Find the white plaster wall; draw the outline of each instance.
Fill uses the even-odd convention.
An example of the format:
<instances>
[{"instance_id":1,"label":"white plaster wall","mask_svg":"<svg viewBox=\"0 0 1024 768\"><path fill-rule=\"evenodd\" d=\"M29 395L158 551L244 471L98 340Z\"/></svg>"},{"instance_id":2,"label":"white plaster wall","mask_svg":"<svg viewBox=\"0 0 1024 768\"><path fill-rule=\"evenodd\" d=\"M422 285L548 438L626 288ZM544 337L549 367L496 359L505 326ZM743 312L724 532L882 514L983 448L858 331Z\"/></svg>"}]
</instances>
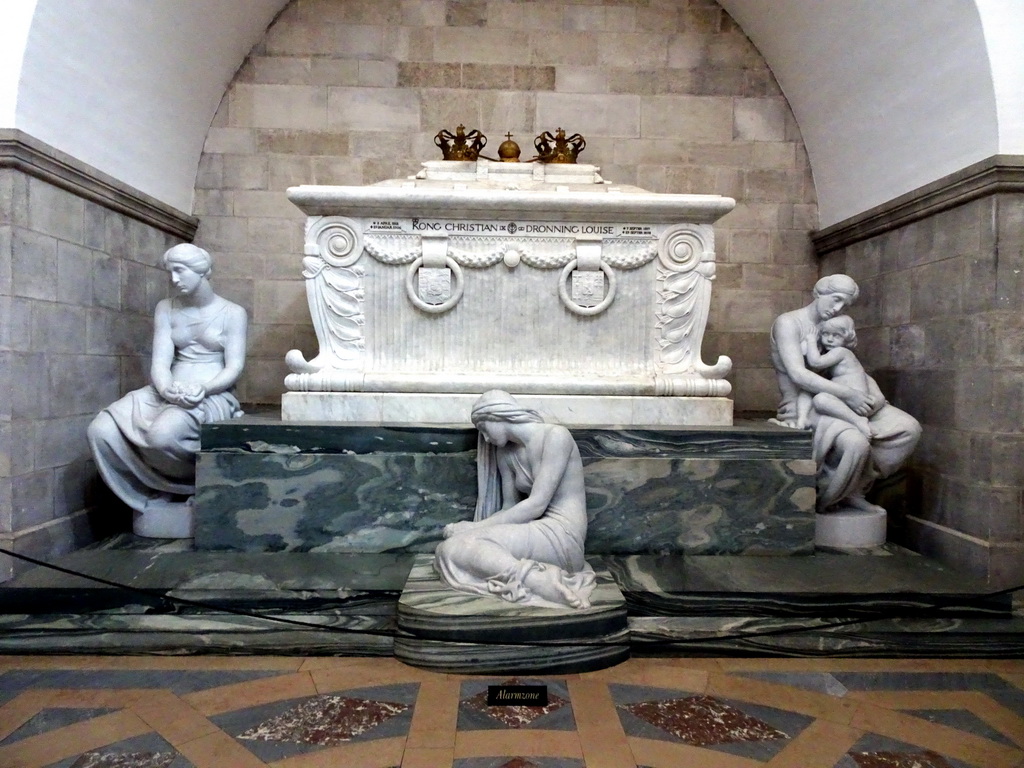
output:
<instances>
[{"instance_id":1,"label":"white plaster wall","mask_svg":"<svg viewBox=\"0 0 1024 768\"><path fill-rule=\"evenodd\" d=\"M821 227L826 227L998 152L1000 146L996 96L979 12L974 0L845 0L838 2L815 0L720 0L766 58L791 105L805 141L815 179ZM994 54L1007 58L1005 66L1020 69L1020 57L1007 42ZM990 0L993 19L1010 10L995 5L1023 6L1018 0Z\"/></svg>"},{"instance_id":2,"label":"white plaster wall","mask_svg":"<svg viewBox=\"0 0 1024 768\"><path fill-rule=\"evenodd\" d=\"M976 0L987 44L995 90L999 128L999 151L1003 154L1024 154L1024 55L1021 51L1024 46L1024 3L1019 0Z\"/></svg>"},{"instance_id":3,"label":"white plaster wall","mask_svg":"<svg viewBox=\"0 0 1024 768\"><path fill-rule=\"evenodd\" d=\"M6 0L0 8L0 128L15 128L15 112L23 60L30 26L37 0Z\"/></svg>"},{"instance_id":4,"label":"white plaster wall","mask_svg":"<svg viewBox=\"0 0 1024 768\"><path fill-rule=\"evenodd\" d=\"M997 152L1024 153L1024 71L1019 50L1024 34L1024 1L1011 0L721 0L723 5L760 49L784 89L800 126L814 171L822 227L834 223ZM0 5L0 127L18 127L180 209L190 210L198 157L215 108L234 72L285 0L5 0Z\"/></svg>"},{"instance_id":5,"label":"white plaster wall","mask_svg":"<svg viewBox=\"0 0 1024 768\"><path fill-rule=\"evenodd\" d=\"M26 45L17 105L15 126L183 211L190 211L198 161L208 128L221 98L236 69L285 1L279 0L38 0Z\"/></svg>"}]
</instances>

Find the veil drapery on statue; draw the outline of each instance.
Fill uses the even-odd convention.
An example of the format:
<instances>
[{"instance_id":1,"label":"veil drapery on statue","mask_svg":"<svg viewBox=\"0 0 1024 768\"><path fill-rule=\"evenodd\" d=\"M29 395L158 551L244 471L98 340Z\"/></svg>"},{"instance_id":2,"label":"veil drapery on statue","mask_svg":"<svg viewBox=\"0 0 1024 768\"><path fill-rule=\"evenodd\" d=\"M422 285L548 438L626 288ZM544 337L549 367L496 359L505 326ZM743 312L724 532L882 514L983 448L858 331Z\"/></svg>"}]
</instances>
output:
<instances>
[{"instance_id":1,"label":"veil drapery on statue","mask_svg":"<svg viewBox=\"0 0 1024 768\"><path fill-rule=\"evenodd\" d=\"M478 499L474 520L449 524L444 531L445 540L436 549L435 568L443 580L454 589L482 595L492 595L520 604L564 608L588 608L596 577L584 558L587 519L582 464L578 449L569 431L560 425L545 423L535 411L521 408L510 394L495 389L482 395L473 408L472 420L480 430L478 453Z\"/></svg>"}]
</instances>

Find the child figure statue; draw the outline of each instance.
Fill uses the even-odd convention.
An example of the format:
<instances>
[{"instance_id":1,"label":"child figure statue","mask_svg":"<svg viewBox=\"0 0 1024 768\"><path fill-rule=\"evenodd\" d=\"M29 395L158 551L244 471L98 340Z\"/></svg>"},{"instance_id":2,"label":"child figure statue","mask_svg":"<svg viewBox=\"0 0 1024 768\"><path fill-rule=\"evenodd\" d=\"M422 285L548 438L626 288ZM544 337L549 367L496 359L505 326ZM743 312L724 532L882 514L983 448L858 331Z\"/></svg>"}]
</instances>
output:
<instances>
[{"instance_id":1,"label":"child figure statue","mask_svg":"<svg viewBox=\"0 0 1024 768\"><path fill-rule=\"evenodd\" d=\"M875 412L887 403L874 378L868 375L852 350L856 347L857 340L854 322L849 315L838 315L825 320L813 328L801 342L807 366L830 380L872 397L874 401L871 413ZM852 424L870 441L875 435L868 415L859 415L842 400L829 392L820 392L812 396L811 392L801 391L797 401L797 428L806 429L812 427L812 413L828 415Z\"/></svg>"}]
</instances>

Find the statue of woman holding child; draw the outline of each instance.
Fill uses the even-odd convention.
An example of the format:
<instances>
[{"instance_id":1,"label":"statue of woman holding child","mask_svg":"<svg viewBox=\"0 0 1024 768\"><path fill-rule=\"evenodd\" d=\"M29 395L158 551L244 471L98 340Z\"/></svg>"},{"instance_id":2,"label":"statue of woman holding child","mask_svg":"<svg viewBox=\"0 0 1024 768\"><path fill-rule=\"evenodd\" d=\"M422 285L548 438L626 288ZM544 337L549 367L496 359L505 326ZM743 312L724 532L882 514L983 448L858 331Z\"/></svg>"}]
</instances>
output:
<instances>
[{"instance_id":1,"label":"statue of woman holding child","mask_svg":"<svg viewBox=\"0 0 1024 768\"><path fill-rule=\"evenodd\" d=\"M889 476L906 462L920 438L921 427L915 418L886 402L874 379L866 374L851 350L857 340L852 320L843 313L859 296L859 288L851 277L839 274L821 278L814 287L814 300L803 308L784 313L776 319L771 330L771 358L778 377L781 399L775 423L793 428L813 428L813 454L819 468L817 510L824 513L847 513L881 516L882 536L884 542L884 510L866 501L865 494L875 480Z\"/></svg>"},{"instance_id":2,"label":"statue of woman holding child","mask_svg":"<svg viewBox=\"0 0 1024 768\"><path fill-rule=\"evenodd\" d=\"M155 311L150 385L131 392L101 411L89 426L88 438L101 476L114 493L135 511L135 533L146 536L174 538L191 536L191 497L195 492L195 463L200 444L200 425L241 415L240 406L232 391L242 371L246 354L246 310L216 294L208 280L213 264L207 251L187 243L170 248L163 256L163 267L168 271L174 295L159 302Z\"/></svg>"},{"instance_id":3,"label":"statue of woman holding child","mask_svg":"<svg viewBox=\"0 0 1024 768\"><path fill-rule=\"evenodd\" d=\"M481 595L492 595L523 605L587 609L597 576L584 559L587 518L582 461L575 440L564 426L545 423L537 412L523 408L506 392L494 389L481 396L472 409L472 421L480 431L477 459L479 496L474 520L449 524L435 554L435 568L444 582L455 589Z\"/></svg>"}]
</instances>

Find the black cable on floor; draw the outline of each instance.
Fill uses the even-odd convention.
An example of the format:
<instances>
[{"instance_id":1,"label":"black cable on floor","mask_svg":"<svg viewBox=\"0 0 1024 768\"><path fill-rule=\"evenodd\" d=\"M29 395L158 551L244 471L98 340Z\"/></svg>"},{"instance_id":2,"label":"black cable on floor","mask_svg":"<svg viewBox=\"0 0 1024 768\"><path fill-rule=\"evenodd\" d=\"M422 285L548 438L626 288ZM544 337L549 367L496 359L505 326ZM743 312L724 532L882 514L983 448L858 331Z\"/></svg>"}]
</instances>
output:
<instances>
[{"instance_id":1,"label":"black cable on floor","mask_svg":"<svg viewBox=\"0 0 1024 768\"><path fill-rule=\"evenodd\" d=\"M131 586L57 565L0 547L0 554L4 554L35 565L157 600L169 602L201 609L205 612L218 612L321 631L327 631L345 634L394 638L402 636L397 632L338 627L252 612L183 598L152 590ZM893 614L874 617L859 617L812 626L784 627L753 632L683 639L657 639L644 642L641 648L720 642L796 634L906 617L901 615ZM599 647L608 646L621 647L622 643L580 640L528 642L473 640L470 644L479 645L538 647ZM974 596L978 599L985 600L1024 590L1024 584ZM945 601L929 602L930 607L950 607ZM460 642L420 638L434 642L450 642L456 645Z\"/></svg>"}]
</instances>

